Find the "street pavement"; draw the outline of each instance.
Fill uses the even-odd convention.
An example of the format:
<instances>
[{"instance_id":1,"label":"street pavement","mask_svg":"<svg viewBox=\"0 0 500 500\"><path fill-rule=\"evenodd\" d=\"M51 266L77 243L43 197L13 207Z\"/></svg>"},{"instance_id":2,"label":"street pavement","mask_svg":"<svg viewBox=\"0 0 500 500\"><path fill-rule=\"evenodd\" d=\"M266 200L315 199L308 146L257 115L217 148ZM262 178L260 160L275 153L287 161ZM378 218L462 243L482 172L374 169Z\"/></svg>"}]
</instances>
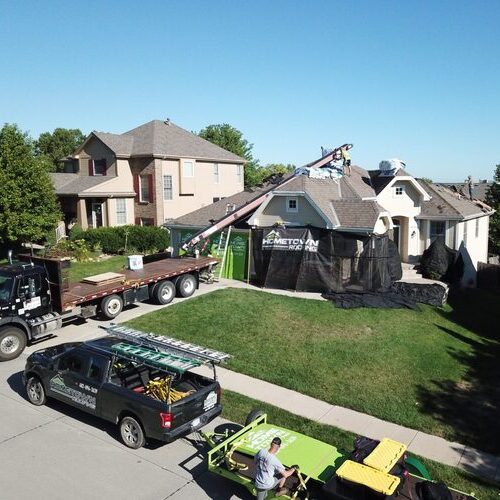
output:
<instances>
[{"instance_id":1,"label":"street pavement","mask_svg":"<svg viewBox=\"0 0 500 500\"><path fill-rule=\"evenodd\" d=\"M21 378L27 356L34 350L63 342L83 340L104 334L98 327L106 322L90 320L83 324L66 326L50 339L27 348L20 358L0 364L0 500L35 499L39 500L134 499L146 500L181 499L249 499L246 491L237 485L209 473L205 464L206 450L203 442L194 434L169 444L152 443L139 450L132 450L121 444L116 426L56 401L49 401L47 405L40 407L33 406L27 401ZM159 308L149 304L141 304L123 312L119 318L120 322ZM196 296L223 287L218 285L202 285ZM212 428L225 422L220 417L204 429Z\"/></svg>"}]
</instances>

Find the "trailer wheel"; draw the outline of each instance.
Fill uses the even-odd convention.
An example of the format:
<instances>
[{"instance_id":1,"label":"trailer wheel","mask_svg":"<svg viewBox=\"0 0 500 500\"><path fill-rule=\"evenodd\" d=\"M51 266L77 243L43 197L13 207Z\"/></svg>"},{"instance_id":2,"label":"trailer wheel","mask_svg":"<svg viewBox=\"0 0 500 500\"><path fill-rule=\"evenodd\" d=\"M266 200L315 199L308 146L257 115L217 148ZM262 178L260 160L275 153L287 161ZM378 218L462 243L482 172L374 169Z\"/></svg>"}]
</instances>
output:
<instances>
[{"instance_id":1,"label":"trailer wheel","mask_svg":"<svg viewBox=\"0 0 500 500\"><path fill-rule=\"evenodd\" d=\"M182 297L186 298L192 296L196 290L197 282L195 277L191 274L186 274L181 276L178 280L176 285L178 294Z\"/></svg>"},{"instance_id":2,"label":"trailer wheel","mask_svg":"<svg viewBox=\"0 0 500 500\"><path fill-rule=\"evenodd\" d=\"M0 329L0 361L5 361L17 358L23 351L26 346L27 340L25 333L19 328L11 326L7 326Z\"/></svg>"},{"instance_id":3,"label":"trailer wheel","mask_svg":"<svg viewBox=\"0 0 500 500\"><path fill-rule=\"evenodd\" d=\"M43 406L46 402L46 395L45 390L41 381L38 377L32 376L28 378L26 385L26 390L29 401L34 405L39 406Z\"/></svg>"},{"instance_id":4,"label":"trailer wheel","mask_svg":"<svg viewBox=\"0 0 500 500\"><path fill-rule=\"evenodd\" d=\"M156 303L161 305L165 305L170 303L174 299L176 291L174 283L168 280L166 280L156 284L152 292L153 298Z\"/></svg>"},{"instance_id":5,"label":"trailer wheel","mask_svg":"<svg viewBox=\"0 0 500 500\"><path fill-rule=\"evenodd\" d=\"M140 423L134 418L130 416L125 416L120 422L120 433L123 443L128 447L134 449L138 449L145 445L145 437L144 432Z\"/></svg>"},{"instance_id":6,"label":"trailer wheel","mask_svg":"<svg viewBox=\"0 0 500 500\"><path fill-rule=\"evenodd\" d=\"M265 412L259 409L255 409L251 411L250 411L246 418L245 422L245 426L247 426L253 422L259 417L265 414Z\"/></svg>"},{"instance_id":7,"label":"trailer wheel","mask_svg":"<svg viewBox=\"0 0 500 500\"><path fill-rule=\"evenodd\" d=\"M104 298L101 302L100 308L102 316L107 319L113 319L119 315L123 308L123 299L119 295L113 294Z\"/></svg>"}]
</instances>

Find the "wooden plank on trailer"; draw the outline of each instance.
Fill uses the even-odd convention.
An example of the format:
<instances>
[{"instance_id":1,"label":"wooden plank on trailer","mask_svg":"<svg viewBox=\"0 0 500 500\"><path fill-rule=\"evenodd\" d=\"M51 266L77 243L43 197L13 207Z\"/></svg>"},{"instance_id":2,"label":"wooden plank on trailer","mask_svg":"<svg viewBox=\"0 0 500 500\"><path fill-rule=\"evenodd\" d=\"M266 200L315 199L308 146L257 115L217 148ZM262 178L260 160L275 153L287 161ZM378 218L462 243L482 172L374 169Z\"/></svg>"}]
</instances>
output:
<instances>
[{"instance_id":1,"label":"wooden plank on trailer","mask_svg":"<svg viewBox=\"0 0 500 500\"><path fill-rule=\"evenodd\" d=\"M120 282L125 279L125 275L120 273L108 272L96 275L90 276L83 279L82 282L95 285L105 285Z\"/></svg>"}]
</instances>

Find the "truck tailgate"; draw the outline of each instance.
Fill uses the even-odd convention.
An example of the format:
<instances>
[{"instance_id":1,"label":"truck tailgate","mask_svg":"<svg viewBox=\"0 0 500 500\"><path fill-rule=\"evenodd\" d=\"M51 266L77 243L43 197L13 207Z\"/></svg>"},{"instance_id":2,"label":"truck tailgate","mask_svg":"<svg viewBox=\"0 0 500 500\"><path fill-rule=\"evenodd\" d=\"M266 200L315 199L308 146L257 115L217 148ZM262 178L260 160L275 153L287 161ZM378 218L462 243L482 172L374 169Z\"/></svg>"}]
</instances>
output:
<instances>
[{"instance_id":1,"label":"truck tailgate","mask_svg":"<svg viewBox=\"0 0 500 500\"><path fill-rule=\"evenodd\" d=\"M171 405L171 411L174 415L173 424L173 428L178 427L197 418L214 407L219 402L220 396L220 388L218 383L215 382L200 389L195 393Z\"/></svg>"}]
</instances>

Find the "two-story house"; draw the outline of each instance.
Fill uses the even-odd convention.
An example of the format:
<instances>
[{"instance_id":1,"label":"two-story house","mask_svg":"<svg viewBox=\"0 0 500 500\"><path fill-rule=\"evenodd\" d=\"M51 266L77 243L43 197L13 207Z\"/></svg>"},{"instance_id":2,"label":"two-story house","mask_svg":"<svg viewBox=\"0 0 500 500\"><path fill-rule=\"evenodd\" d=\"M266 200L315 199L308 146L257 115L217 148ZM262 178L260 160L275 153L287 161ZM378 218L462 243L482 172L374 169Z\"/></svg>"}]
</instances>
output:
<instances>
[{"instance_id":1,"label":"two-story house","mask_svg":"<svg viewBox=\"0 0 500 500\"><path fill-rule=\"evenodd\" d=\"M173 219L244 190L244 159L207 141L167 120L154 120L122 134L92 132L74 154L65 159L64 173L53 173L52 177L66 222L77 222L82 228L131 224L146 225L161 225L167 220Z\"/></svg>"}]
</instances>

